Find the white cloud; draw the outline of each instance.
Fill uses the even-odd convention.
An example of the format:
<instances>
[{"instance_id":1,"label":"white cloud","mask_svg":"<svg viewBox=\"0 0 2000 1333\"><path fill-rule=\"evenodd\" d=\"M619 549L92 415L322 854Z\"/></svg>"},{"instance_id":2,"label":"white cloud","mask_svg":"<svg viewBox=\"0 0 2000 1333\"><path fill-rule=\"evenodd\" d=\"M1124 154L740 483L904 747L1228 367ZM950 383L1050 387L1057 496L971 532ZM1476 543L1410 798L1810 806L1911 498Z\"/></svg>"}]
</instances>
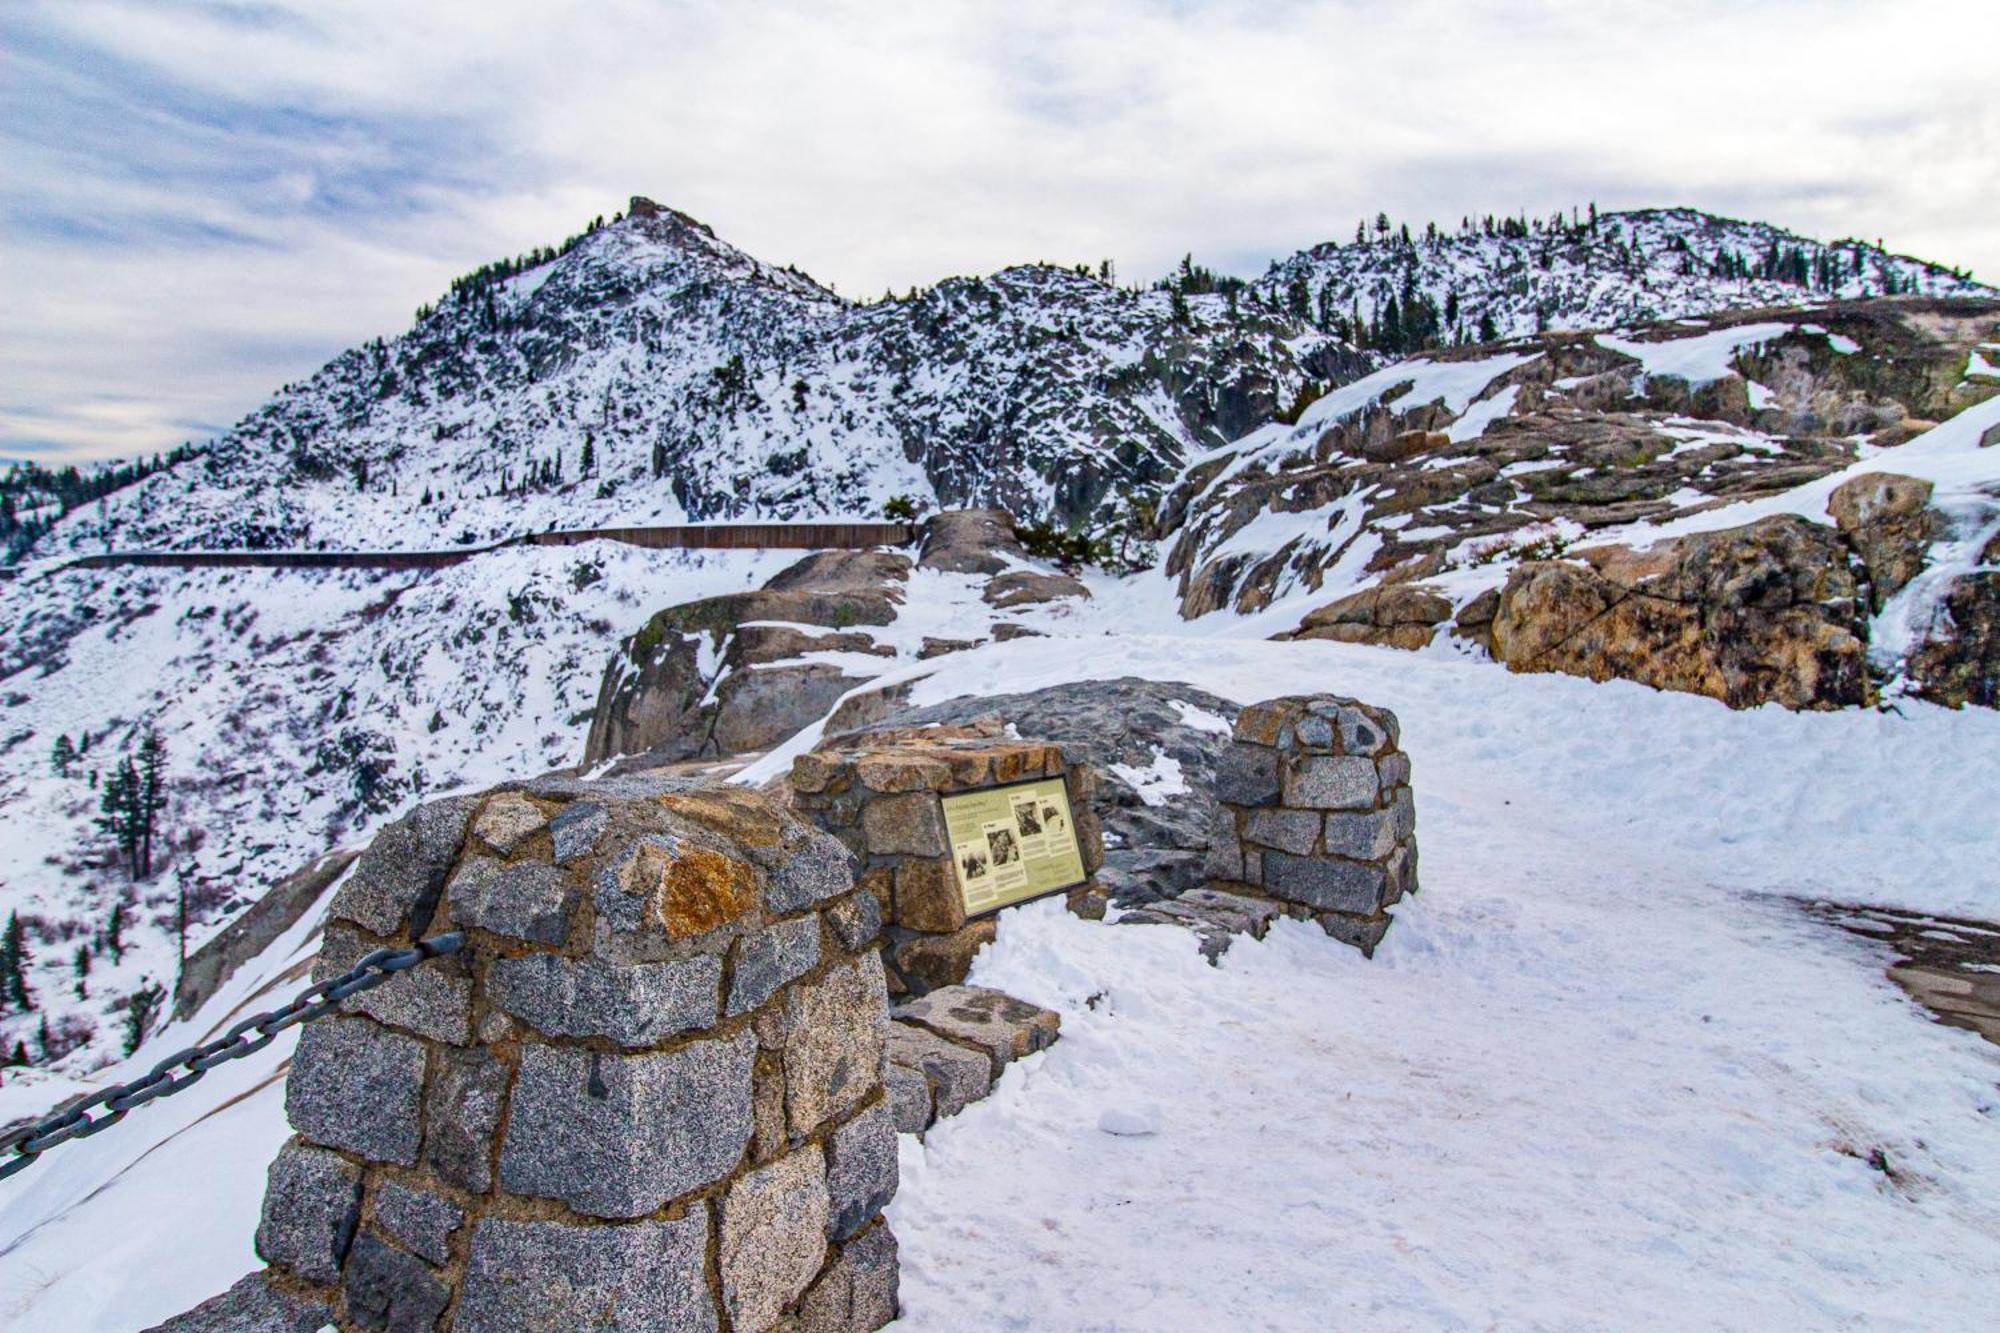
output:
<instances>
[{"instance_id":1,"label":"white cloud","mask_svg":"<svg viewBox=\"0 0 2000 1333\"><path fill-rule=\"evenodd\" d=\"M1238 271L1349 230L1377 208L1416 222L1489 212L1688 203L1829 236L1851 234L2000 277L2000 103L1990 97L2000 13L1988 0L1935 0L1920 15L1893 0L1593 3L1015 3L654 4L283 0L171 7L70 1L9 10L11 81L0 138L10 169L1 183L0 452L53 443L82 454L156 447L229 421L345 345L397 330L458 271L566 234L642 192L691 212L746 249L863 296L1027 259L1116 260L1127 277L1152 277L1186 252Z\"/></svg>"}]
</instances>

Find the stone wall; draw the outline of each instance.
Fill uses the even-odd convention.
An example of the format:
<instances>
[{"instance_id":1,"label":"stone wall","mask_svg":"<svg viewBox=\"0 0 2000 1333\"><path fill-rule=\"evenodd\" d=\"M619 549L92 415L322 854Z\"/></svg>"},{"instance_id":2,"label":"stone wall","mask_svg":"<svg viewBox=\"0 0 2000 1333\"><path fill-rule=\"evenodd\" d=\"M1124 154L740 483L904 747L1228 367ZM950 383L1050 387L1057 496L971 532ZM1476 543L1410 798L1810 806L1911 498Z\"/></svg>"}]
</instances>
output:
<instances>
[{"instance_id":1,"label":"stone wall","mask_svg":"<svg viewBox=\"0 0 2000 1333\"><path fill-rule=\"evenodd\" d=\"M868 1330L896 1313L897 1244L879 1214L896 1189L896 1138L884 1081L888 1016L874 895L856 891L846 849L758 795L666 780L547 781L424 805L382 833L335 898L317 976L337 974L370 950L461 929L467 948L404 973L305 1029L287 1081L287 1112L297 1133L273 1164L256 1246L270 1268L167 1327L190 1330L252 1327L488 1331L602 1328L638 1330Z\"/></svg>"},{"instance_id":2,"label":"stone wall","mask_svg":"<svg viewBox=\"0 0 2000 1333\"><path fill-rule=\"evenodd\" d=\"M1386 908L1418 886L1415 817L1409 757L1398 748L1399 726L1393 713L1335 695L1278 698L1244 708L1235 724L1232 743L1218 765L1215 789L1218 809L1206 867L1214 889L1241 898L1275 900L1291 915L1311 917L1333 936L1371 953L1391 924Z\"/></svg>"},{"instance_id":3,"label":"stone wall","mask_svg":"<svg viewBox=\"0 0 2000 1333\"><path fill-rule=\"evenodd\" d=\"M940 798L951 794L1058 776L1064 778L1086 877L1094 875L1103 863L1102 830L1091 807L1094 777L1086 766L1068 762L1059 746L998 736L993 728L939 727L874 733L846 739L796 758L790 777L794 808L839 840L859 859L858 884L875 899L887 924L883 951L891 992L917 994L962 982L978 949L995 937L996 923L991 916L968 920L948 846Z\"/></svg>"}]
</instances>

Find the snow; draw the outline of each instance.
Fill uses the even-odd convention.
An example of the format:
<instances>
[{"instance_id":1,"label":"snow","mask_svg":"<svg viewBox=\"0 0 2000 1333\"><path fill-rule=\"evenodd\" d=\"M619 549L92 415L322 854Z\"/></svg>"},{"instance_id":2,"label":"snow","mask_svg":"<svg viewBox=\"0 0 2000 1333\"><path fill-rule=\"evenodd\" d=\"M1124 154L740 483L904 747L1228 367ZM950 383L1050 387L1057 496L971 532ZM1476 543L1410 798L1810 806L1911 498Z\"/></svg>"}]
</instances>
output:
<instances>
[{"instance_id":1,"label":"snow","mask_svg":"<svg viewBox=\"0 0 2000 1333\"><path fill-rule=\"evenodd\" d=\"M1473 404L1444 432L1452 443L1466 443L1479 439L1491 423L1510 414L1520 390L1519 385L1510 385L1489 397Z\"/></svg>"},{"instance_id":2,"label":"snow","mask_svg":"<svg viewBox=\"0 0 2000 1333\"><path fill-rule=\"evenodd\" d=\"M1134 789L1143 804L1154 807L1167 805L1173 796L1185 794L1190 790L1180 761L1156 747L1152 761L1144 767L1117 763L1106 765L1109 771Z\"/></svg>"},{"instance_id":3,"label":"snow","mask_svg":"<svg viewBox=\"0 0 2000 1333\"><path fill-rule=\"evenodd\" d=\"M1419 357L1397 363L1336 388L1311 403L1292 426L1276 421L1231 443L1190 457L1188 471L1219 458L1234 455L1233 461L1209 484L1212 491L1253 463L1273 461L1309 445L1328 429L1380 403L1393 403L1399 412L1437 401L1454 415L1463 414L1501 376L1540 357L1540 352L1505 352L1494 355L1447 361Z\"/></svg>"},{"instance_id":4,"label":"snow","mask_svg":"<svg viewBox=\"0 0 2000 1333\"><path fill-rule=\"evenodd\" d=\"M1912 706L1905 715L1731 712L1707 700L1355 646L1131 638L999 645L916 685L915 700L1129 674L1177 679L1239 699L1329 688L1396 708L1415 767L1424 883L1372 963L1291 923L1208 968L1180 929L1085 924L1048 901L1007 912L971 979L1062 1010L1062 1042L1009 1070L995 1096L903 1147L903 1187L889 1214L903 1247L905 1323L911 1330L1062 1326L1099 1329L1199 1327L1218 1309L1253 1327L1655 1326L1663 1308L1689 1328L1979 1323L1988 1276L2000 1270L2000 1157L1990 1047L1933 1023L1894 988L1865 947L1800 915L1786 892L1980 914L2000 909L1981 809L2000 774L2000 717ZM1160 1107L1150 1136L1112 1130ZM1901 1176L1893 1182L1862 1160L1878 1147ZM1660 762L1659 736L1675 736L1674 762Z\"/></svg>"},{"instance_id":5,"label":"snow","mask_svg":"<svg viewBox=\"0 0 2000 1333\"><path fill-rule=\"evenodd\" d=\"M1782 323L1755 323L1731 327L1692 337L1657 341L1640 341L1601 333L1594 338L1599 346L1639 360L1644 376L1674 376L1696 387L1736 374L1731 362L1741 348L1767 343L1793 330L1794 325Z\"/></svg>"},{"instance_id":6,"label":"snow","mask_svg":"<svg viewBox=\"0 0 2000 1333\"><path fill-rule=\"evenodd\" d=\"M1973 1323L1984 1274L2000 1272L2000 1139L1993 1134L1992 1056L1969 1034L1933 1025L1881 975L1881 959L1782 900L1791 893L1988 917L2000 910L1986 807L2000 777L2000 715L1907 704L1903 713L1732 711L1704 698L1558 676L1516 676L1449 655L1254 638L1260 618L1223 616L1182 626L1153 576L1105 582L1057 634L894 667L883 680L913 682L913 703L1128 675L1180 681L1238 700L1331 689L1396 709L1414 763L1425 881L1373 962L1291 924L1207 967L1182 930L1082 923L1047 901L1008 912L973 978L1062 1010L1063 1041L1009 1069L994 1097L904 1146L904 1186L890 1214L904 1250L905 1327L1197 1327L1216 1309L1268 1328L1645 1322L1667 1303L1692 1326L1809 1327L1905 1318ZM183 1308L246 1271L263 1169L284 1135L278 1083L221 1106L274 1065L246 1066L203 1085L0 1186L0 1327L126 1330ZM303 925L166 1049L307 950ZM737 776L749 782L784 770L812 730ZM1169 799L1166 764L1135 775ZM1892 1181L1863 1160L1879 1147L1900 1174Z\"/></svg>"},{"instance_id":7,"label":"snow","mask_svg":"<svg viewBox=\"0 0 2000 1333\"><path fill-rule=\"evenodd\" d=\"M1233 722L1185 701L1176 699L1169 701L1170 706L1179 714L1182 724L1194 730L1221 735L1233 734Z\"/></svg>"},{"instance_id":8,"label":"snow","mask_svg":"<svg viewBox=\"0 0 2000 1333\"><path fill-rule=\"evenodd\" d=\"M1974 349L1968 355L1968 364L1963 378L1968 381L1975 377L2000 378L2000 367L1985 359L1979 349Z\"/></svg>"}]
</instances>

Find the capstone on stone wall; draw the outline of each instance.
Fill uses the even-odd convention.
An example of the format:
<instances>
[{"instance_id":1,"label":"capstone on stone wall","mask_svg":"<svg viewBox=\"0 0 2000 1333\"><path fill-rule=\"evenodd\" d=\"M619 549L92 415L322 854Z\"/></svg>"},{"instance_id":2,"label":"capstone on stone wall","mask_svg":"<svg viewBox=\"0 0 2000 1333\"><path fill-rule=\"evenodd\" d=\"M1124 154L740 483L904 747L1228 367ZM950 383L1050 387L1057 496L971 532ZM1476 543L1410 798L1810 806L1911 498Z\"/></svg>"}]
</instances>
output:
<instances>
[{"instance_id":1,"label":"capstone on stone wall","mask_svg":"<svg viewBox=\"0 0 2000 1333\"><path fill-rule=\"evenodd\" d=\"M896 1138L884 1081L888 1014L874 895L856 890L847 849L759 795L656 778L547 781L424 805L382 833L335 897L317 976L336 974L372 949L463 929L468 947L404 973L305 1029L287 1083L287 1111L297 1133L272 1166L256 1247L270 1267L167 1328L340 1328L512 1333L527 1329L871 1331L895 1317L897 1245L880 1214L897 1185Z\"/></svg>"},{"instance_id":2,"label":"capstone on stone wall","mask_svg":"<svg viewBox=\"0 0 2000 1333\"><path fill-rule=\"evenodd\" d=\"M1218 806L1206 868L1213 886L1230 893L1275 900L1291 915L1312 917L1330 934L1371 954L1389 927L1388 907L1417 888L1415 810L1409 757L1398 748L1400 729L1394 714L1341 696L1282 697L1245 707L1235 723L1232 742L1218 764L1214 792Z\"/></svg>"},{"instance_id":3,"label":"capstone on stone wall","mask_svg":"<svg viewBox=\"0 0 2000 1333\"><path fill-rule=\"evenodd\" d=\"M968 919L948 843L941 802L944 796L1056 776L1064 780L1086 882L1103 864L1103 833L1091 806L1095 777L1087 765L1068 762L1057 745L1005 737L995 728L970 726L881 731L842 740L796 758L790 776L793 806L799 813L840 840L857 857L859 886L875 898L885 922L883 952L892 993L919 995L964 981L977 950L995 938L996 923L990 915Z\"/></svg>"}]
</instances>

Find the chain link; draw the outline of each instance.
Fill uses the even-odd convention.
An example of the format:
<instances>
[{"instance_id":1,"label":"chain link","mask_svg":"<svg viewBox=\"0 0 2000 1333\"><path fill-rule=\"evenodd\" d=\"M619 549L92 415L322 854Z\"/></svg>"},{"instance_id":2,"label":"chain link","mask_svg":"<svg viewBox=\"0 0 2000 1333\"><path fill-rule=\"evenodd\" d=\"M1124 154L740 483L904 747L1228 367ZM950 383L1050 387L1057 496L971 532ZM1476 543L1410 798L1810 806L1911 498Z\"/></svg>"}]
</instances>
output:
<instances>
[{"instance_id":1,"label":"chain link","mask_svg":"<svg viewBox=\"0 0 2000 1333\"><path fill-rule=\"evenodd\" d=\"M338 1007L341 1002L433 957L456 952L464 945L464 934L455 932L428 939L407 950L378 949L361 958L348 972L309 987L279 1009L254 1015L233 1025L216 1041L183 1049L157 1062L149 1072L134 1081L105 1088L64 1110L0 1136L0 1153L10 1154L0 1165L0 1179L5 1179L37 1161L44 1151L61 1143L94 1135L121 1121L133 1109L185 1089L219 1064L249 1055L269 1045L284 1029L320 1018Z\"/></svg>"}]
</instances>

